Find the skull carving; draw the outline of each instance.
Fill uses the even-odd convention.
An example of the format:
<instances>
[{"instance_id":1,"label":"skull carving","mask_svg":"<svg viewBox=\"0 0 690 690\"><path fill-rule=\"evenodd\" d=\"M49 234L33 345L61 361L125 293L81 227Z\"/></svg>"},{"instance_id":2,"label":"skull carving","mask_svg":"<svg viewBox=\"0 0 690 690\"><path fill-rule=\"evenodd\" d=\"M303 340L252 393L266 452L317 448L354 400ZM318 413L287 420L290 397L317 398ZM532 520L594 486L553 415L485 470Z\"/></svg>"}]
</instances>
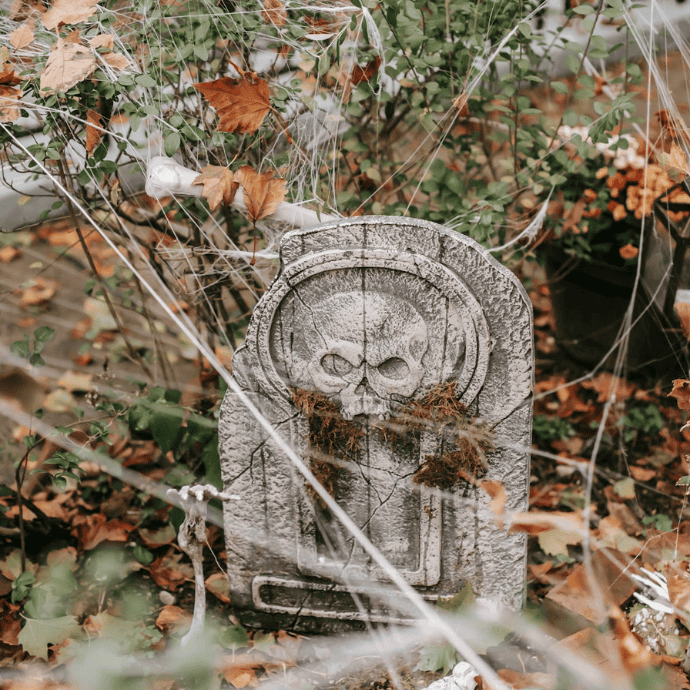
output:
<instances>
[{"instance_id":1,"label":"skull carving","mask_svg":"<svg viewBox=\"0 0 690 690\"><path fill-rule=\"evenodd\" d=\"M413 395L423 378L422 358L428 347L427 327L420 313L407 301L387 293L352 291L335 294L326 298L313 318L320 342L307 367L315 389L340 401L343 415L348 420L359 414L376 415L382 419L387 418L391 410L391 401L402 401Z\"/></svg>"}]
</instances>

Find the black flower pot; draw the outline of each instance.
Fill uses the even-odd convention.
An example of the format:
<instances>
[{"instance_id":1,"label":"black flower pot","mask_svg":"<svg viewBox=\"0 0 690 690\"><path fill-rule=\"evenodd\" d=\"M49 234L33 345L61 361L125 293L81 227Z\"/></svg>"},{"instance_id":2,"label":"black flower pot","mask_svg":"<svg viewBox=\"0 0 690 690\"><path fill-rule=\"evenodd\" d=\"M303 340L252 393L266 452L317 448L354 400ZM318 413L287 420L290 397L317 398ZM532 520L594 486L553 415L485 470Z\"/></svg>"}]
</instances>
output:
<instances>
[{"instance_id":1,"label":"black flower pot","mask_svg":"<svg viewBox=\"0 0 690 690\"><path fill-rule=\"evenodd\" d=\"M544 249L545 264L556 328L556 339L561 349L576 362L592 367L603 361L604 368L612 369L617 361L618 348L609 354L619 336L625 314L630 304L637 270L635 266L617 266L596 260L591 262L573 257L557 247L547 245ZM627 371L669 378L686 375L687 367L684 347L677 330L650 301L640 284L636 296L626 362Z\"/></svg>"}]
</instances>

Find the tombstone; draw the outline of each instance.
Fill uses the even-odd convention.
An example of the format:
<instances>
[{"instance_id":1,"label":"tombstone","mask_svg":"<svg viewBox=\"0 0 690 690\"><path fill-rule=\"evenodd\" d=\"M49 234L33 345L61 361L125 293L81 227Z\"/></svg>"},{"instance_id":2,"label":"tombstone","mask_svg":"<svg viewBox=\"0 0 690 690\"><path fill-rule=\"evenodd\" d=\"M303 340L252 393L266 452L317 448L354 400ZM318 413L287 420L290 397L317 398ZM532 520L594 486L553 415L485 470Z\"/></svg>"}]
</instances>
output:
<instances>
[{"instance_id":1,"label":"tombstone","mask_svg":"<svg viewBox=\"0 0 690 690\"><path fill-rule=\"evenodd\" d=\"M469 584L478 596L520 609L525 587L526 537L510 533L489 508L490 497L480 481L500 482L507 491L506 511L527 510L532 416L533 338L531 301L516 277L473 240L430 222L407 218L359 217L286 234L282 242L280 272L253 312L244 345L234 355L233 376L241 388L304 461L327 471L319 477L334 498L408 582L429 602L454 595ZM219 435L225 489L243 499L223 505L231 601L244 624L327 632L360 625L365 621L403 621L408 615L387 605L378 592L388 579L305 486L305 480L234 393L228 389L220 412ZM462 480L449 487L415 481L421 467L455 448L445 425L418 425L409 433L400 433L399 411L420 408L433 390L452 390L457 409L466 409L470 427L488 433L481 480ZM328 424L297 407L296 391L319 402L330 413ZM346 429L333 443L329 432Z\"/></svg>"}]
</instances>

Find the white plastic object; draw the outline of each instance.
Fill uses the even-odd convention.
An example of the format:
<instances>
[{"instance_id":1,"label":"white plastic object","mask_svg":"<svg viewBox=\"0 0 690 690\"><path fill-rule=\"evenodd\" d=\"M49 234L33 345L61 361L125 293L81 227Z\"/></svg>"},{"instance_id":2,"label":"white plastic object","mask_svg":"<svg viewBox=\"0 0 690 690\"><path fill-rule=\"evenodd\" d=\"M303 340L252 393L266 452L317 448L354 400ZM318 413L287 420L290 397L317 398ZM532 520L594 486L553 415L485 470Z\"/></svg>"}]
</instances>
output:
<instances>
[{"instance_id":1,"label":"white plastic object","mask_svg":"<svg viewBox=\"0 0 690 690\"><path fill-rule=\"evenodd\" d=\"M474 679L478 674L472 665L464 661L459 663L454 667L451 675L433 682L425 690L475 690L477 685Z\"/></svg>"}]
</instances>

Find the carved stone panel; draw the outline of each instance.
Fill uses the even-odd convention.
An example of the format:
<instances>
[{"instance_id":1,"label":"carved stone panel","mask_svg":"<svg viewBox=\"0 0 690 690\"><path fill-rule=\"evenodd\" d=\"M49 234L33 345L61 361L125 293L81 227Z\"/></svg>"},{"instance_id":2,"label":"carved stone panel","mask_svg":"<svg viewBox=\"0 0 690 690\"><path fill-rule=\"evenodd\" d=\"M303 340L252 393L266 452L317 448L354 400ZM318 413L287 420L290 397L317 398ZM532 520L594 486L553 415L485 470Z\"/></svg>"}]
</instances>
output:
<instances>
[{"instance_id":1,"label":"carved stone panel","mask_svg":"<svg viewBox=\"0 0 690 690\"><path fill-rule=\"evenodd\" d=\"M477 594L519 608L524 586L525 536L507 533L488 509L489 495L471 477L444 488L414 481L424 463L452 450L446 425L418 425L412 433L399 433L407 409L441 387L452 391L456 406L492 434L484 456L483 478L502 482L507 491L507 510L527 509L533 365L531 304L517 279L472 240L431 223L411 219L375 217L345 220L287 234L281 245L281 270L253 313L245 344L235 355L233 376L261 411L300 456L326 470L320 478L340 505L401 574L429 600L452 595L469 582ZM377 591L388 579L311 493L294 467L230 390L221 409L220 442L225 487L243 500L224 504L229 579L234 603L248 621L278 625L287 621L303 629L334 629L348 621L405 619L399 611L388 610ZM320 403L327 419L308 418L296 403L298 393Z\"/></svg>"}]
</instances>

